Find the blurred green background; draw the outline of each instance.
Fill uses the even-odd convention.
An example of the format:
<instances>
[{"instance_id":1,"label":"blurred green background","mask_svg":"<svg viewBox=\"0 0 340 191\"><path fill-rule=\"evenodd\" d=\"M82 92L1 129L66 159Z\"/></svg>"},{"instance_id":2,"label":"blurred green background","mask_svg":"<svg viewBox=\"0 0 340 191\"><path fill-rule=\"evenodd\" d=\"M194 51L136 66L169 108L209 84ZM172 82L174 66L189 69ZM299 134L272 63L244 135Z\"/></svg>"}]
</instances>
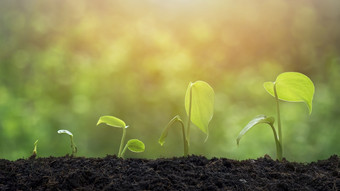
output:
<instances>
[{"instance_id":1,"label":"blurred green background","mask_svg":"<svg viewBox=\"0 0 340 191\"><path fill-rule=\"evenodd\" d=\"M278 74L288 71L302 72L311 78L315 85L316 91L313 102L313 112L309 117L307 107L302 103L281 102L281 109L283 129L284 154L287 160L308 162L327 158L334 154L340 154L340 109L339 105L340 91L340 0L304 0L298 1L274 0L254 1L212 0L181 0L165 1L155 0L137 1L131 0L111 1L107 0L99 1L84 0L80 1L4 0L0 2L0 158L13 159L30 157L35 140L39 138L38 157L61 156L71 152L69 137L57 134L57 129L67 129L72 132L79 151L77 156L101 157L118 152L122 130L103 125L95 126L101 115L113 115L122 119L130 126L127 131L127 138L138 138L146 144L146 152L138 154L127 152L126 157L151 158L181 156L183 152L181 129L177 127L172 129L163 147L158 144L158 138L169 120L178 114L187 122L184 106L184 96L189 81L203 80L209 83L215 90L215 113L210 125L210 138L204 143L205 135L196 128L191 129L190 153L209 157L225 157L235 159L256 158L268 154L275 159L276 154L274 141L271 129L264 125L254 128L241 141L240 146L236 147L236 138L241 129L255 116L262 114L276 117L275 99L268 94L261 85L266 81L274 81Z\"/></svg>"}]
</instances>

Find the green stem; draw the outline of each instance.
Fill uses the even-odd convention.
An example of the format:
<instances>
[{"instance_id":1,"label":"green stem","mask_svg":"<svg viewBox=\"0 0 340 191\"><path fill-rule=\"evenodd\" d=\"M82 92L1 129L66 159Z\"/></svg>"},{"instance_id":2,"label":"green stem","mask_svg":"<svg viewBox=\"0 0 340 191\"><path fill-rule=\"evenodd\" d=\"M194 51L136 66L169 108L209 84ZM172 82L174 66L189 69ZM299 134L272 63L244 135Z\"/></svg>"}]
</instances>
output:
<instances>
[{"instance_id":1,"label":"green stem","mask_svg":"<svg viewBox=\"0 0 340 191\"><path fill-rule=\"evenodd\" d=\"M276 84L274 84L274 92L276 101L277 109L278 129L278 139L281 145L281 148L283 144L282 135L281 124L280 111L279 104L279 100L277 95Z\"/></svg>"},{"instance_id":2,"label":"green stem","mask_svg":"<svg viewBox=\"0 0 340 191\"><path fill-rule=\"evenodd\" d=\"M36 155L37 153L37 146L38 140L36 140L34 144L33 155Z\"/></svg>"},{"instance_id":3,"label":"green stem","mask_svg":"<svg viewBox=\"0 0 340 191\"><path fill-rule=\"evenodd\" d=\"M127 148L128 148L128 144L126 144L122 152L120 157L123 158L124 158L124 154Z\"/></svg>"},{"instance_id":4,"label":"green stem","mask_svg":"<svg viewBox=\"0 0 340 191\"><path fill-rule=\"evenodd\" d=\"M123 134L121 140L120 147L119 148L118 157L122 157L122 153L123 145L125 140L126 132L126 127L123 127Z\"/></svg>"},{"instance_id":5,"label":"green stem","mask_svg":"<svg viewBox=\"0 0 340 191\"><path fill-rule=\"evenodd\" d=\"M188 118L187 133L187 141L189 145L190 135L190 130L191 120L191 116L192 100L192 82L190 87L189 102L189 107Z\"/></svg>"},{"instance_id":6,"label":"green stem","mask_svg":"<svg viewBox=\"0 0 340 191\"><path fill-rule=\"evenodd\" d=\"M273 131L275 142L276 144L277 158L279 161L282 161L282 146L279 141L277 137L277 134L275 129L273 125L271 123L270 125Z\"/></svg>"},{"instance_id":7,"label":"green stem","mask_svg":"<svg viewBox=\"0 0 340 191\"><path fill-rule=\"evenodd\" d=\"M187 138L186 139L185 128L183 122L180 120L178 120L180 123L182 127L183 140L184 144L184 155L185 157L188 156L189 150L189 146Z\"/></svg>"},{"instance_id":8,"label":"green stem","mask_svg":"<svg viewBox=\"0 0 340 191\"><path fill-rule=\"evenodd\" d=\"M72 156L73 156L77 153L77 149L76 145L75 145L73 140L73 136L70 136L71 142Z\"/></svg>"}]
</instances>

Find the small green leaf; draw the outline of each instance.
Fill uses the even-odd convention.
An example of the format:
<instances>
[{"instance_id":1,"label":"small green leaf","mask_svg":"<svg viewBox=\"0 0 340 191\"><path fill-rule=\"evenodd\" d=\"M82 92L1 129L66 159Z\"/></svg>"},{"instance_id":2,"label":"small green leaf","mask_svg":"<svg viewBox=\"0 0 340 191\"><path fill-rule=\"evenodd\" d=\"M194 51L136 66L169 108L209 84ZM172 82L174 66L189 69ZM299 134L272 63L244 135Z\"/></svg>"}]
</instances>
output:
<instances>
[{"instance_id":1,"label":"small green leaf","mask_svg":"<svg viewBox=\"0 0 340 191\"><path fill-rule=\"evenodd\" d=\"M140 152L144 152L145 148L145 146L143 142L137 139L132 139L127 142L127 146L130 151L138 153Z\"/></svg>"},{"instance_id":2,"label":"small green leaf","mask_svg":"<svg viewBox=\"0 0 340 191\"><path fill-rule=\"evenodd\" d=\"M58 130L58 132L57 130L58 134L67 134L72 137L73 137L73 135L70 131L66 130Z\"/></svg>"},{"instance_id":3,"label":"small green leaf","mask_svg":"<svg viewBox=\"0 0 340 191\"><path fill-rule=\"evenodd\" d=\"M185 107L187 115L189 115L190 103L190 94L191 96L191 121L203 132L208 135L208 125L211 120L213 116L214 100L214 92L211 86L207 83L203 81L197 81L193 83L190 82L190 83L187 89L185 97Z\"/></svg>"},{"instance_id":4,"label":"small green leaf","mask_svg":"<svg viewBox=\"0 0 340 191\"><path fill-rule=\"evenodd\" d=\"M98 125L102 123L104 123L108 125L113 127L124 128L124 127L127 128L127 127L124 121L118 118L111 116L103 116L98 120L97 125Z\"/></svg>"},{"instance_id":5,"label":"small green leaf","mask_svg":"<svg viewBox=\"0 0 340 191\"><path fill-rule=\"evenodd\" d=\"M263 85L267 92L273 96L275 98L274 87L275 84L278 97L281 100L292 102L305 102L309 110L309 114L311 114L312 110L312 102L314 94L315 88L313 82L305 75L301 73L295 72L286 72L281 74L277 77L277 78L275 82L265 82Z\"/></svg>"},{"instance_id":6,"label":"small green leaf","mask_svg":"<svg viewBox=\"0 0 340 191\"><path fill-rule=\"evenodd\" d=\"M183 123L179 116L178 115L176 116L171 120L170 121L165 128L162 133L159 139L159 141L158 141L161 146L164 146L162 145L166 142L165 141L166 136L167 138L168 132L170 128L174 123L178 121L182 123Z\"/></svg>"},{"instance_id":7,"label":"small green leaf","mask_svg":"<svg viewBox=\"0 0 340 191\"><path fill-rule=\"evenodd\" d=\"M264 115L260 115L256 117L252 120L244 127L240 133L237 138L237 145L239 145L239 142L243 135L247 132L253 127L258 124L265 123L270 125L273 126L275 119L272 117L267 117Z\"/></svg>"}]
</instances>

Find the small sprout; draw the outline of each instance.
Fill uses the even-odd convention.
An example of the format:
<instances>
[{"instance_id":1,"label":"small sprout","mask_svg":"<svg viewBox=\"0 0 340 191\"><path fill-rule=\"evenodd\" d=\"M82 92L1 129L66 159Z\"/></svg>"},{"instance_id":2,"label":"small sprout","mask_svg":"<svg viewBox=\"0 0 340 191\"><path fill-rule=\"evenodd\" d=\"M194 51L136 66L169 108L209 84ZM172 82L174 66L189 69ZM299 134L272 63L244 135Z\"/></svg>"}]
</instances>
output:
<instances>
[{"instance_id":1,"label":"small sprout","mask_svg":"<svg viewBox=\"0 0 340 191\"><path fill-rule=\"evenodd\" d=\"M110 126L120 128L124 129L123 130L123 132L119 149L118 153L118 157L120 157L124 158L124 154L126 150L127 149L128 149L133 152L139 153L140 152L144 152L145 148L145 146L143 142L137 139L133 139L129 140L123 150L123 147L126 135L126 128L128 128L128 127L123 120L120 119L113 116L104 116L100 117L97 123L97 125L103 123Z\"/></svg>"},{"instance_id":2,"label":"small sprout","mask_svg":"<svg viewBox=\"0 0 340 191\"><path fill-rule=\"evenodd\" d=\"M37 154L37 147L38 141L37 139L34 143L33 155L32 153L32 155L36 156Z\"/></svg>"},{"instance_id":3,"label":"small sprout","mask_svg":"<svg viewBox=\"0 0 340 191\"><path fill-rule=\"evenodd\" d=\"M58 132L57 130L58 134L66 134L70 136L71 143L72 155L73 157L77 152L77 147L74 142L73 139L73 135L70 131L66 130L58 130Z\"/></svg>"},{"instance_id":4,"label":"small sprout","mask_svg":"<svg viewBox=\"0 0 340 191\"><path fill-rule=\"evenodd\" d=\"M32 154L29 158L30 159L35 159L37 155L37 147L38 141L37 139L34 143L34 148Z\"/></svg>"},{"instance_id":5,"label":"small sprout","mask_svg":"<svg viewBox=\"0 0 340 191\"><path fill-rule=\"evenodd\" d=\"M285 72L278 76L275 82L265 82L263 85L266 91L276 99L277 113L278 131L277 135L274 126L274 118L270 117L268 118L262 115L255 118L246 125L240 133L237 139L237 144L239 144L239 141L244 134L250 129L256 125L262 123L266 123L270 125L272 129L274 134L274 138L276 143L277 155L278 160L282 160L283 153L282 142L282 133L280 113L279 104L279 99L284 101L293 102L303 102L307 105L310 115L312 111L312 102L315 90L313 82L308 77L301 73L295 72Z\"/></svg>"},{"instance_id":6,"label":"small sprout","mask_svg":"<svg viewBox=\"0 0 340 191\"><path fill-rule=\"evenodd\" d=\"M205 141L207 140L209 135L208 126L213 116L214 100L214 92L211 86L207 83L203 81L197 81L193 83L190 82L187 89L185 97L185 109L188 116L188 122L186 131L183 122L178 115L173 118L168 124L163 131L159 140L159 144L163 145L167 136L169 128L176 122L178 122L181 124L183 137L184 147L184 156L188 156L189 152L190 127L191 123L195 124L201 131L207 135Z\"/></svg>"}]
</instances>

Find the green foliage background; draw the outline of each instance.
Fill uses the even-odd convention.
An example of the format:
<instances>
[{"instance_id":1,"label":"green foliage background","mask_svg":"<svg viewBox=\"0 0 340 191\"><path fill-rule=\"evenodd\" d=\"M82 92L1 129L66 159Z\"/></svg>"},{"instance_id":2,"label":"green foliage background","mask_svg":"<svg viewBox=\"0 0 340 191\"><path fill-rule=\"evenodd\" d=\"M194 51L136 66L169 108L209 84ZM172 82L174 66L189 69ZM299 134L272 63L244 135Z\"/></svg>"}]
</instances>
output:
<instances>
[{"instance_id":1,"label":"green foliage background","mask_svg":"<svg viewBox=\"0 0 340 191\"><path fill-rule=\"evenodd\" d=\"M276 117L275 100L261 87L264 81L274 81L278 74L288 71L302 72L311 78L316 88L313 104L313 113L309 117L307 107L301 103L281 103L284 154L289 161L312 161L326 158L333 154L340 154L340 104L340 16L338 0L287 1L282 0L246 1L203 0L195 1L186 0L162 1L153 0L139 1L130 0L118 1L69 1L65 0L47 1L2 0L0 4L0 157L12 160L29 156L33 149L33 144L38 138L38 156L61 156L71 152L69 137L56 134L58 129L68 129L73 133L79 156L100 157L118 152L121 130L103 125L97 128L96 123L101 115L113 115L122 119L128 124L127 139L138 138L146 144L146 151L140 154L126 153L126 157L152 158L178 156L183 154L180 127L172 129L163 147L158 144L159 135L169 120L179 113L185 122L184 96L189 81L202 80L208 82L215 90L215 113L210 125L210 138L204 143L205 135L196 128L191 129L190 153L204 155L208 157L226 157L234 159L258 158L266 153L275 158L275 145L271 130L265 125L253 129L241 140L240 147L236 147L236 138L240 130L256 115L263 114Z\"/></svg>"}]
</instances>

